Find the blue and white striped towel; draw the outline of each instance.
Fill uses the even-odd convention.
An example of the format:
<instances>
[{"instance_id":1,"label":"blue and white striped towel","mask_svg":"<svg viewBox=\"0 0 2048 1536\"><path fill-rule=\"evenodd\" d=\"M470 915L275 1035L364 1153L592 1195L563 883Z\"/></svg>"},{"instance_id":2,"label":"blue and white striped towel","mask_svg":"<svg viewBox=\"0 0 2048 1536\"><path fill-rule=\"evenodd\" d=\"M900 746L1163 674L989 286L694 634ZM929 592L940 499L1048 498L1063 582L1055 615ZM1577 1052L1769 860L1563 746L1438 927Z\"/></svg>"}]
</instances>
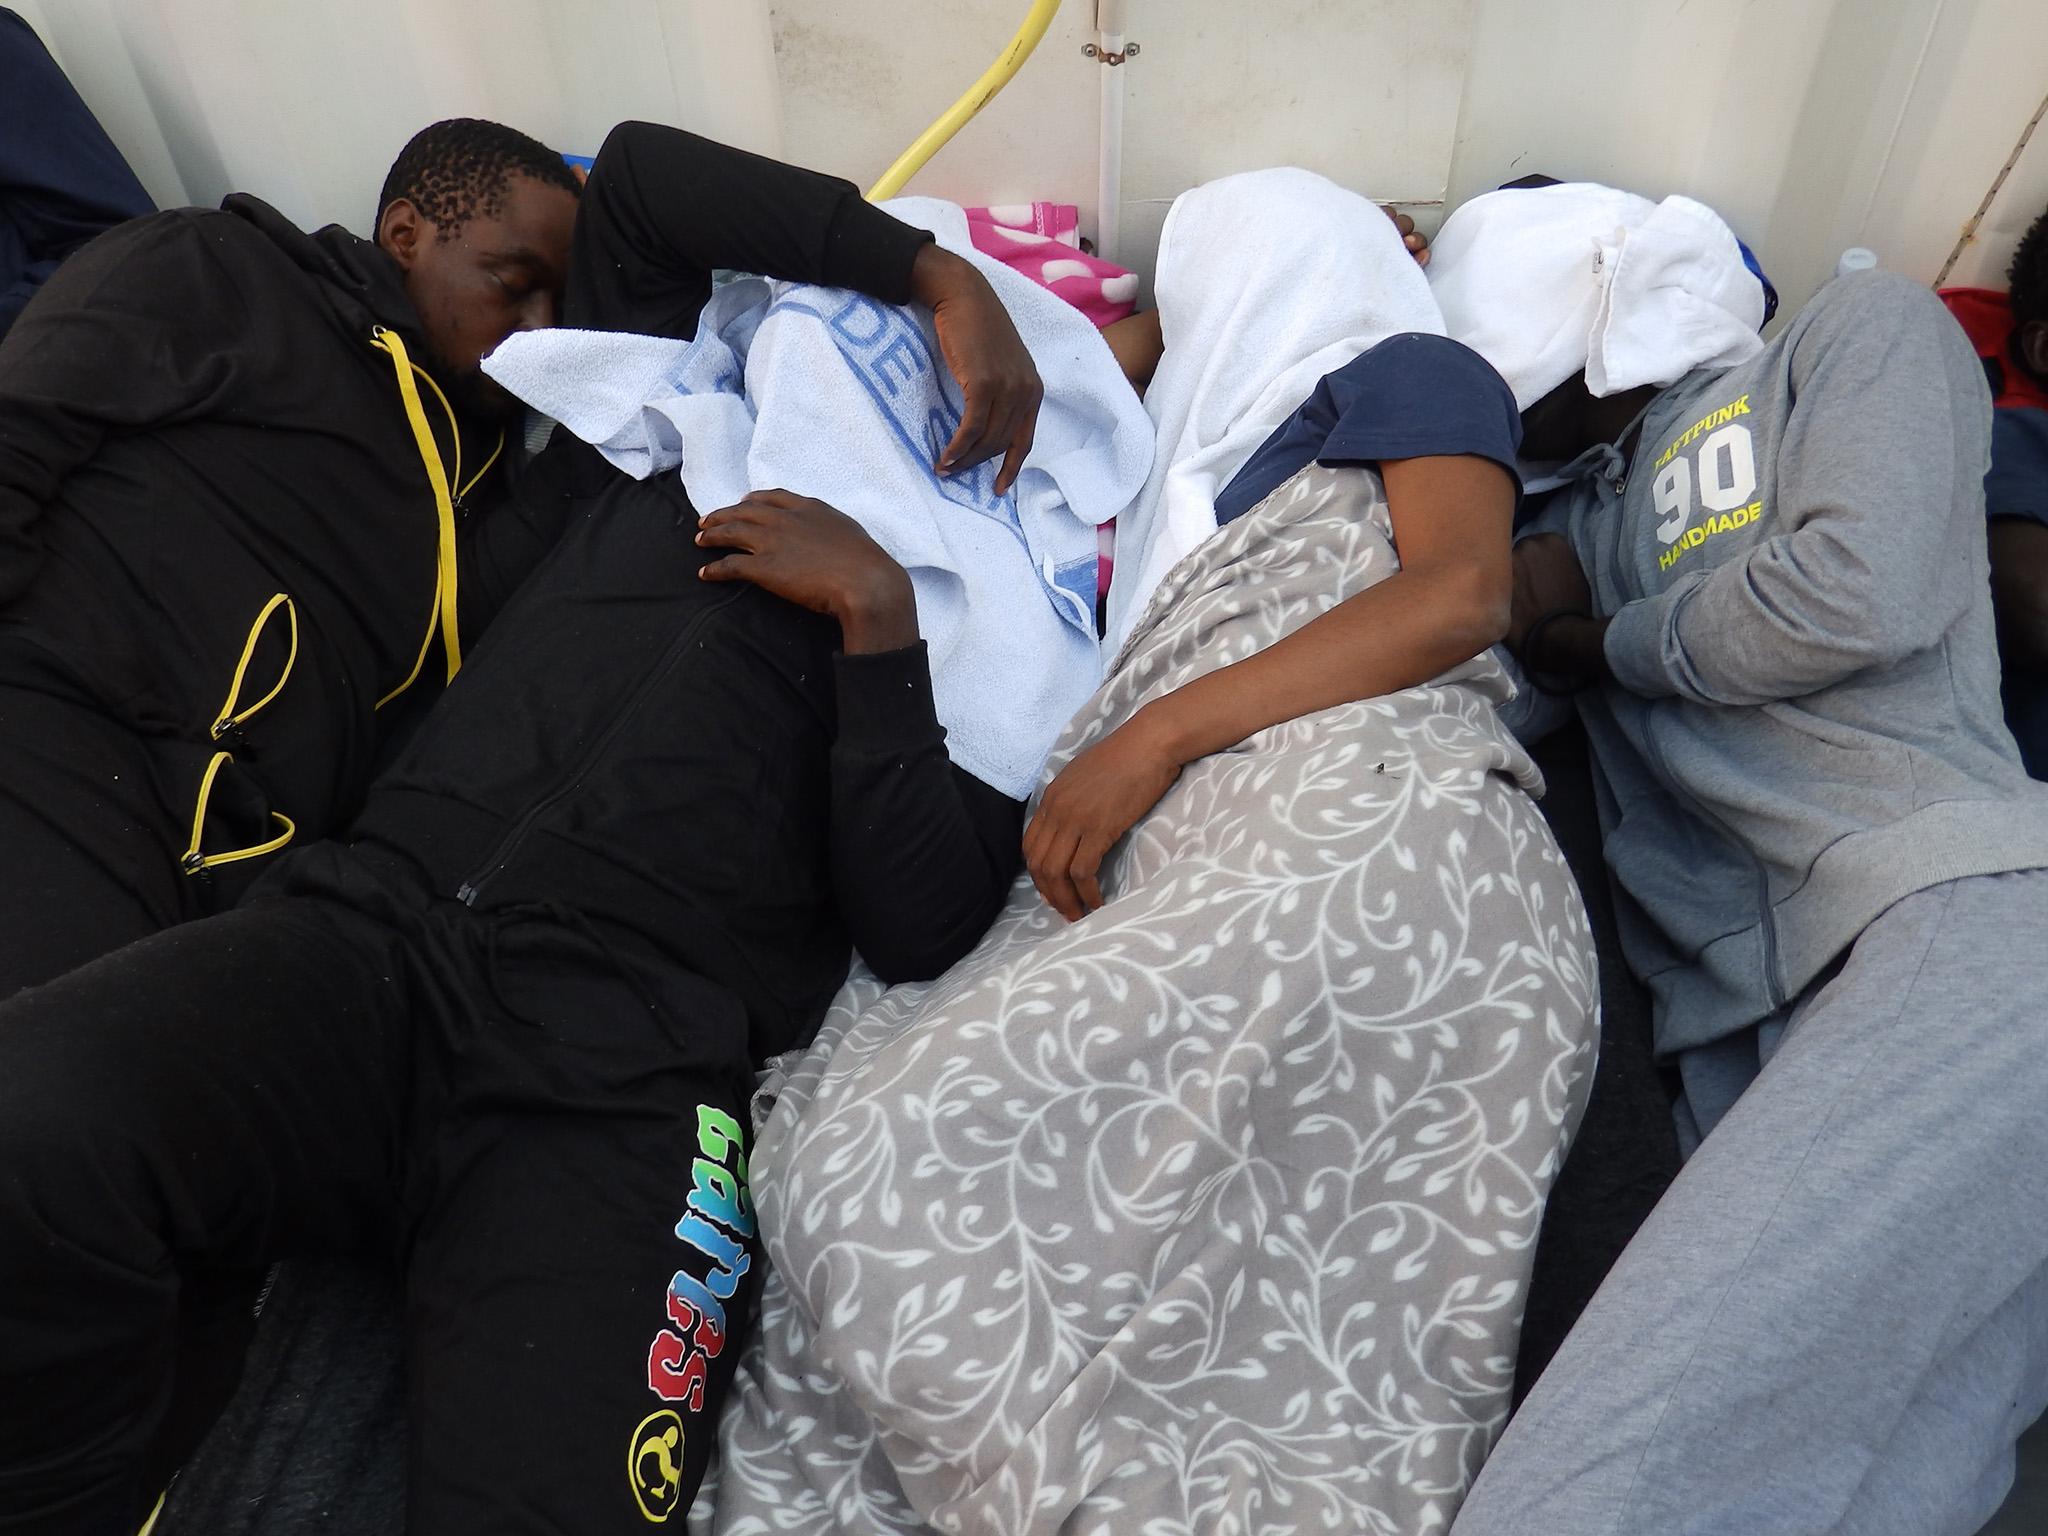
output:
<instances>
[{"instance_id":1,"label":"blue and white striped towel","mask_svg":"<svg viewBox=\"0 0 2048 1536\"><path fill-rule=\"evenodd\" d=\"M910 573L931 658L936 706L954 762L1009 795L1028 795L1057 733L1100 682L1101 658L1094 625L1098 524L1123 512L1142 488L1152 462L1152 424L1096 330L1065 302L973 249L959 208L932 199L903 199L887 206L978 266L1003 300L1046 385L1033 450L1015 487L998 497L993 488L1000 461L941 478L933 464L961 420L962 398L939 353L929 313L838 290L752 278L725 285L706 306L695 342L561 329L512 336L484 364L491 377L638 477L678 468L693 503L703 512L734 504L752 490L779 488L825 500L854 518Z\"/></svg>"}]
</instances>

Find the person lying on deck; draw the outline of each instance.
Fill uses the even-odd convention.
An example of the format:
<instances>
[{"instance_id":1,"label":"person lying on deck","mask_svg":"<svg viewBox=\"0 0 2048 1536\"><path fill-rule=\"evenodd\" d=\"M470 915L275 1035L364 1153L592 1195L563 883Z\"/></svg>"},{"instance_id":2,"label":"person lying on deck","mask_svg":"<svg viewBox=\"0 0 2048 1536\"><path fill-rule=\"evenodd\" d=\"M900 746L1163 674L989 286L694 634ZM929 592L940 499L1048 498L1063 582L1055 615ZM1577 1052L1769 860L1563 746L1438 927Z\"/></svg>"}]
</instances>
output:
<instances>
[{"instance_id":1,"label":"person lying on deck","mask_svg":"<svg viewBox=\"0 0 2048 1536\"><path fill-rule=\"evenodd\" d=\"M257 1269L283 1255L403 1245L410 1391L409 1528L417 1532L638 1530L672 1516L700 1478L755 1286L745 1146L754 1062L805 1039L845 975L851 949L888 980L933 977L976 942L1017 868L1021 805L948 761L909 577L859 526L822 502L770 490L700 518L675 474L631 480L563 432L515 488L504 515L564 530L403 752L376 781L346 840L287 850L238 908L149 937L0 1006L0 1425L0 1527L130 1536L156 1497L143 1458L174 1382L166 1341L192 1274ZM611 223L580 222L567 314L670 336L696 322L686 251L639 269L613 258ZM585 190L585 221L669 149L701 166L693 142L637 127L611 137ZM868 237L875 272L921 266L924 237L853 201L819 224L823 250ZM967 301L937 316L947 347L1005 354L1016 334Z\"/></svg>"},{"instance_id":2,"label":"person lying on deck","mask_svg":"<svg viewBox=\"0 0 2048 1536\"><path fill-rule=\"evenodd\" d=\"M2048 211L2027 229L2010 264L2007 293L1972 288L1944 289L1941 296L1977 348L1993 397L1991 456L1984 487L1993 606L1998 628L2005 718L2032 777L2048 780Z\"/></svg>"},{"instance_id":3,"label":"person lying on deck","mask_svg":"<svg viewBox=\"0 0 2048 1536\"><path fill-rule=\"evenodd\" d=\"M1893 273L1859 273L1828 284L1767 346L1756 337L1762 298L1726 225L1700 204L1572 184L1476 198L1438 233L1432 281L1451 330L1499 367L1522 406L1527 456L1566 462L1566 487L1516 549L1512 645L1528 678L1582 718L1600 775L1608 863L1632 903L1624 949L1655 998L1657 1044L1682 1083L1681 1132L1698 1147L1529 1396L1475 1485L1456 1536L1562 1531L1664 1536L1767 1530L1785 1536L1969 1536L1996 1510L2012 1477L2012 1442L2048 1395L2048 1215L2032 1173L2048 1160L2043 1004L2048 988L2048 789L2028 779L2001 719L1982 501L1991 415L1979 360L1932 293Z\"/></svg>"},{"instance_id":4,"label":"person lying on deck","mask_svg":"<svg viewBox=\"0 0 2048 1536\"><path fill-rule=\"evenodd\" d=\"M495 123L451 119L415 135L385 178L371 242L333 226L307 235L253 196L136 220L88 244L45 285L0 347L0 828L11 874L0 900L0 997L58 975L133 938L228 908L284 847L345 828L408 706L455 675L464 650L561 531L566 501L535 495L506 504L512 400L480 373L479 359L513 331L572 321L690 334L717 266L744 267L931 305L970 411L944 456L959 468L1002 454L1009 475L1029 446L1039 386L1029 358L979 273L866 203L850 185L652 124L624 124L611 135L587 190L550 149ZM238 1349L258 1277L233 1277L216 1305L201 1284L186 1293L202 1355ZM210 1387L173 1409L151 1473L168 1476L219 1406ZM233 1373L194 1368L184 1382L231 1381Z\"/></svg>"},{"instance_id":5,"label":"person lying on deck","mask_svg":"<svg viewBox=\"0 0 2048 1536\"><path fill-rule=\"evenodd\" d=\"M1020 881L985 940L935 984L889 989L850 980L811 1050L783 1074L753 1163L771 1272L763 1327L723 1426L714 1530L953 1531L1217 1530L1253 1509L1271 1532L1443 1531L1507 1413L1517 1332L1544 1201L1585 1094L1595 1036L1595 960L1573 880L1532 801L1541 779L1496 714L1511 690L1489 647L1508 621L1517 414L1505 384L1476 354L1446 337L1425 281L1372 205L1310 172L1282 169L1225 178L1178 198L1162 234L1157 285L1167 351L1144 397L1158 437L1146 492L1118 521L1106 681L1061 734L1026 842L1036 886Z\"/></svg>"},{"instance_id":6,"label":"person lying on deck","mask_svg":"<svg viewBox=\"0 0 2048 1536\"><path fill-rule=\"evenodd\" d=\"M1156 700L1072 764L1047 787L1026 832L1026 861L1043 896L1070 921L1103 904L1097 873L1110 848L1157 802L1187 763L1238 743L1258 730L1341 704L1414 686L1486 650L1504 633L1508 590L1504 515L1513 516L1515 481L1498 472L1502 446L1492 408L1498 380L1468 348L1439 336L1410 333L1378 340L1315 383L1313 393L1263 442L1214 498L1215 522L1227 525L1310 464L1367 470L1382 480L1401 558L1396 575L1271 646ZM1161 306L1105 326L1103 334L1126 377L1143 395L1165 358ZM1406 214L1382 208L1419 268L1430 261L1429 243ZM1339 204L1334 189L1316 195Z\"/></svg>"},{"instance_id":7,"label":"person lying on deck","mask_svg":"<svg viewBox=\"0 0 2048 1536\"><path fill-rule=\"evenodd\" d=\"M0 823L13 874L0 901L0 997L168 924L225 908L281 846L344 826L412 690L434 690L560 528L544 504L494 515L508 468L502 426L517 404L480 372L479 359L513 331L554 324L573 271L588 271L571 315L579 326L614 330L628 317L658 332L688 335L722 265L930 304L969 410L944 459L961 468L1000 454L1011 477L1029 448L1039 384L1029 358L980 274L915 230L866 205L852 186L651 124L624 124L586 194L558 155L492 123L457 119L427 128L403 150L382 187L373 243L333 226L308 236L253 196L134 221L92 242L43 287L0 351Z\"/></svg>"}]
</instances>

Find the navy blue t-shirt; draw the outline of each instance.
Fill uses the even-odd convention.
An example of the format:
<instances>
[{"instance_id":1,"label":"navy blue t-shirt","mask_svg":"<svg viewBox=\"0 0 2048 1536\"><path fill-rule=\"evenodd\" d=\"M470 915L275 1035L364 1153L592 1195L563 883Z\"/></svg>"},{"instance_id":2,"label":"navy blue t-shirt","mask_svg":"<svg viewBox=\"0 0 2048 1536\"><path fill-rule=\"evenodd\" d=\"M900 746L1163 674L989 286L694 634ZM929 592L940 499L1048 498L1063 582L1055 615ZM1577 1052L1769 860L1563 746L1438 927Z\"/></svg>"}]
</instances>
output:
<instances>
[{"instance_id":1,"label":"navy blue t-shirt","mask_svg":"<svg viewBox=\"0 0 2048 1536\"><path fill-rule=\"evenodd\" d=\"M2014 405L1994 410L1990 467L1985 480L1986 510L1989 517L2020 517L2048 525L2048 411Z\"/></svg>"},{"instance_id":2,"label":"navy blue t-shirt","mask_svg":"<svg viewBox=\"0 0 2048 1536\"><path fill-rule=\"evenodd\" d=\"M1498 462L1514 477L1522 427L1511 390L1490 365L1466 346L1441 336L1407 333L1388 338L1322 379L1306 402L1265 441L1217 498L1215 508L1219 527L1250 510L1311 462L1336 467L1376 464L1383 460L1446 455L1474 455Z\"/></svg>"},{"instance_id":3,"label":"navy blue t-shirt","mask_svg":"<svg viewBox=\"0 0 2048 1536\"><path fill-rule=\"evenodd\" d=\"M2048 525L2048 412L2024 405L1994 409L1990 468L1985 479L1986 511L1990 519L2018 518ZM2038 779L2048 779L2048 693L2034 676L2006 670L2002 690L2007 724L2014 736L2029 774Z\"/></svg>"}]
</instances>

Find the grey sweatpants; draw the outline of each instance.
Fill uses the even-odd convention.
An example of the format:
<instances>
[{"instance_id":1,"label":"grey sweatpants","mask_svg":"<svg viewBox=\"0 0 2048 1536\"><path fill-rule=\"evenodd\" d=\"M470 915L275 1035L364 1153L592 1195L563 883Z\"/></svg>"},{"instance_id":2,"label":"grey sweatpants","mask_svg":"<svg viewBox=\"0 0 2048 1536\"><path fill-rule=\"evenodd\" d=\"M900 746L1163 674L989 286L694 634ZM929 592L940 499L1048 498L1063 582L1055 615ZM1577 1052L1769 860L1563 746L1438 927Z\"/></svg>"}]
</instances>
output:
<instances>
[{"instance_id":1,"label":"grey sweatpants","mask_svg":"<svg viewBox=\"0 0 2048 1536\"><path fill-rule=\"evenodd\" d=\"M1838 975L1798 1008L1774 1057L1700 1148L1605 1282L1488 1461L1453 1530L1467 1536L1971 1536L1995 1511L2011 1480L2012 1442L2048 1401L2048 870L1953 881L1902 900L1863 932Z\"/></svg>"}]
</instances>

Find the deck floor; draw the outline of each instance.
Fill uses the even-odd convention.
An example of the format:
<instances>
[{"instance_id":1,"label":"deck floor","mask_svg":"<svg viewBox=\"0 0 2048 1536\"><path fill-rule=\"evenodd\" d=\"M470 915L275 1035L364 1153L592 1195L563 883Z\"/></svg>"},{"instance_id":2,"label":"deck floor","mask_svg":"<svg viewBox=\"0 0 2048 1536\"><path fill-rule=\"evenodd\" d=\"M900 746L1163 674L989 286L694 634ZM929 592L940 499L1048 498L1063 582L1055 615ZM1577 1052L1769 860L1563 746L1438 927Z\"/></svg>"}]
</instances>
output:
<instances>
[{"instance_id":1,"label":"deck floor","mask_svg":"<svg viewBox=\"0 0 2048 1536\"><path fill-rule=\"evenodd\" d=\"M1980 1536L2048 1536L2048 1418L2033 1428L2020 1444L2015 1486L2003 1509L1983 1530Z\"/></svg>"}]
</instances>

